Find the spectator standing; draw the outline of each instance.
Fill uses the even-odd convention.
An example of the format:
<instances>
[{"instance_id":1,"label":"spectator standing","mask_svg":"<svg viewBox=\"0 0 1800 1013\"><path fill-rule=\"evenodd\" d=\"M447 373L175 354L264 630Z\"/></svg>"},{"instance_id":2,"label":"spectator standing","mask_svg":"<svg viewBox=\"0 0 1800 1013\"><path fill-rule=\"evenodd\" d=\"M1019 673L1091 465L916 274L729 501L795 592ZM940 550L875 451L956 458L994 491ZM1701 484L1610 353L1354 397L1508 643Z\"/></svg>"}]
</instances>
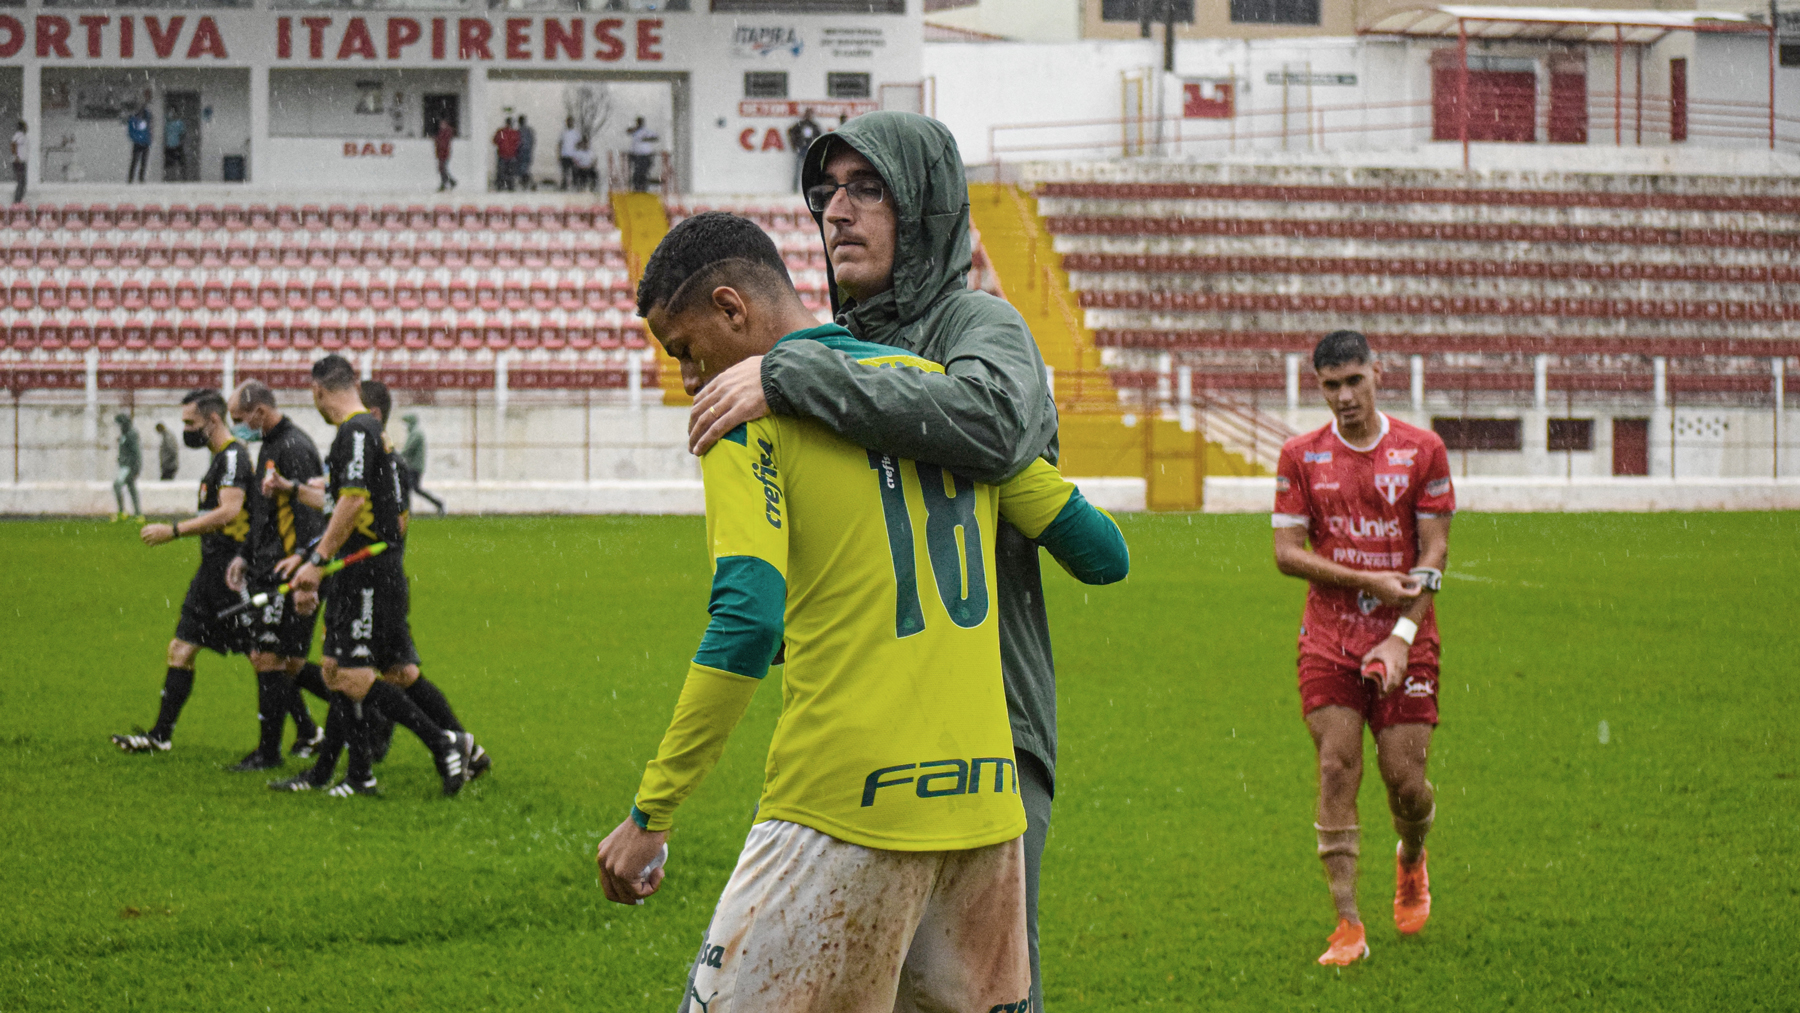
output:
<instances>
[{"instance_id":1,"label":"spectator standing","mask_svg":"<svg viewBox=\"0 0 1800 1013\"><path fill-rule=\"evenodd\" d=\"M806 158L806 154L812 143L823 131L813 118L813 110L807 107L801 119L789 127L787 134L789 148L794 154L793 191L800 192L801 176Z\"/></svg>"},{"instance_id":2,"label":"spectator standing","mask_svg":"<svg viewBox=\"0 0 1800 1013\"><path fill-rule=\"evenodd\" d=\"M118 471L113 486L117 508L114 520L121 521L134 517L142 521L142 508L136 483L142 467L142 453L139 435L133 426L130 416L122 412L114 416L120 431L117 456ZM124 493L129 490L133 510L131 514L126 514Z\"/></svg>"},{"instance_id":3,"label":"spectator standing","mask_svg":"<svg viewBox=\"0 0 1800 1013\"><path fill-rule=\"evenodd\" d=\"M164 423L159 422L154 426L159 435L159 466L160 480L167 481L175 479L179 465L179 450L175 439Z\"/></svg>"},{"instance_id":4,"label":"spectator standing","mask_svg":"<svg viewBox=\"0 0 1800 1013\"><path fill-rule=\"evenodd\" d=\"M574 117L567 117L565 124L565 130L561 133L559 147L560 189L567 191L570 187L571 181L575 179L575 153L584 137L576 127Z\"/></svg>"},{"instance_id":5,"label":"spectator standing","mask_svg":"<svg viewBox=\"0 0 1800 1013\"><path fill-rule=\"evenodd\" d=\"M17 204L23 203L27 181L27 166L29 159L29 141L26 121L18 120L17 129L11 139L11 154L16 185L12 203Z\"/></svg>"},{"instance_id":6,"label":"spectator standing","mask_svg":"<svg viewBox=\"0 0 1800 1013\"><path fill-rule=\"evenodd\" d=\"M410 412L402 417L408 432L401 451L402 462L406 465L405 474L408 495L415 494L431 502L435 507L439 516L445 516L446 510L444 502L422 488L422 477L425 471L427 458L426 440L419 423L419 415Z\"/></svg>"},{"instance_id":7,"label":"spectator standing","mask_svg":"<svg viewBox=\"0 0 1800 1013\"><path fill-rule=\"evenodd\" d=\"M185 181L185 154L183 148L187 125L179 116L173 116L165 123L164 134L165 160L165 181ZM179 168L179 175L171 175L171 166Z\"/></svg>"},{"instance_id":8,"label":"spectator standing","mask_svg":"<svg viewBox=\"0 0 1800 1013\"><path fill-rule=\"evenodd\" d=\"M496 189L510 191L514 189L512 174L520 142L520 135L514 124L513 117L507 117L503 125L495 134L493 140L497 155L497 176Z\"/></svg>"},{"instance_id":9,"label":"spectator standing","mask_svg":"<svg viewBox=\"0 0 1800 1013\"><path fill-rule=\"evenodd\" d=\"M526 116L522 114L518 117L518 126L519 140L515 165L515 177L523 190L535 190L532 174L532 164L535 152L535 129L528 125Z\"/></svg>"},{"instance_id":10,"label":"spectator standing","mask_svg":"<svg viewBox=\"0 0 1800 1013\"><path fill-rule=\"evenodd\" d=\"M576 190L597 190L596 154L592 151L590 139L584 135L578 141L571 159L573 166L572 176Z\"/></svg>"},{"instance_id":11,"label":"spectator standing","mask_svg":"<svg viewBox=\"0 0 1800 1013\"><path fill-rule=\"evenodd\" d=\"M456 133L454 126L446 116L440 119L434 137L435 149L440 180L439 193L456 186L457 182L449 171L448 166L451 155L451 145Z\"/></svg>"},{"instance_id":12,"label":"spectator standing","mask_svg":"<svg viewBox=\"0 0 1800 1013\"><path fill-rule=\"evenodd\" d=\"M128 168L127 183L132 182L134 174L137 182L144 183L152 140L152 118L147 106L141 106L126 122L128 137L132 146L131 160Z\"/></svg>"},{"instance_id":13,"label":"spectator standing","mask_svg":"<svg viewBox=\"0 0 1800 1013\"><path fill-rule=\"evenodd\" d=\"M630 189L636 192L647 192L649 188L649 178L658 137L646 124L643 116L638 116L632 128L627 131L629 138L628 156L631 170Z\"/></svg>"}]
</instances>

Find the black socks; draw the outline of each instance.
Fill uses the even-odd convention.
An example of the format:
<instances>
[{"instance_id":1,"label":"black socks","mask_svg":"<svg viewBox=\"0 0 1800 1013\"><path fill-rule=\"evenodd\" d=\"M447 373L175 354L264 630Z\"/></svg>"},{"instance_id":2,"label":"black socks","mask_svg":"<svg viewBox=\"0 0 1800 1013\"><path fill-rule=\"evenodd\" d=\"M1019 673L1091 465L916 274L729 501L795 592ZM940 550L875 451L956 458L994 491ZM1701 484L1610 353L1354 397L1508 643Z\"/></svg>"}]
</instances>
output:
<instances>
[{"instance_id":1,"label":"black socks","mask_svg":"<svg viewBox=\"0 0 1800 1013\"><path fill-rule=\"evenodd\" d=\"M157 721L149 734L151 738L168 742L181 712L191 692L195 676L192 668L179 668L171 666L167 670Z\"/></svg>"},{"instance_id":2,"label":"black socks","mask_svg":"<svg viewBox=\"0 0 1800 1013\"><path fill-rule=\"evenodd\" d=\"M421 676L405 689L405 694L428 718L442 729L453 732L461 732L465 730L454 714L447 700L439 689L425 677Z\"/></svg>"},{"instance_id":3,"label":"black socks","mask_svg":"<svg viewBox=\"0 0 1800 1013\"><path fill-rule=\"evenodd\" d=\"M436 723L410 698L409 694L378 678L366 696L364 702L377 708L389 718L407 728L420 738L434 756L443 753L447 747L445 729Z\"/></svg>"},{"instance_id":4,"label":"black socks","mask_svg":"<svg viewBox=\"0 0 1800 1013\"><path fill-rule=\"evenodd\" d=\"M372 761L368 738L368 726L365 715L371 705L367 699L359 702L344 698L344 710L346 719L344 723L345 739L349 756L346 772L346 780L352 784L361 785L373 780Z\"/></svg>"},{"instance_id":5,"label":"black socks","mask_svg":"<svg viewBox=\"0 0 1800 1013\"><path fill-rule=\"evenodd\" d=\"M324 683L320 667L317 663L307 662L292 679L298 687L312 694L322 700L329 701L332 696L332 692Z\"/></svg>"},{"instance_id":6,"label":"black socks","mask_svg":"<svg viewBox=\"0 0 1800 1013\"><path fill-rule=\"evenodd\" d=\"M339 758L345 747L347 738L347 725L351 718L352 702L340 694L333 693L328 697L329 707L325 729L325 737L315 754L316 758L307 775L315 786L322 787L326 786L334 772Z\"/></svg>"},{"instance_id":7,"label":"black socks","mask_svg":"<svg viewBox=\"0 0 1800 1013\"><path fill-rule=\"evenodd\" d=\"M290 699L298 699L298 693L289 682L283 669L256 672L258 695L258 718L260 725L260 735L257 753L262 757L279 761L283 727L289 712ZM306 723L312 723L309 715Z\"/></svg>"}]
</instances>

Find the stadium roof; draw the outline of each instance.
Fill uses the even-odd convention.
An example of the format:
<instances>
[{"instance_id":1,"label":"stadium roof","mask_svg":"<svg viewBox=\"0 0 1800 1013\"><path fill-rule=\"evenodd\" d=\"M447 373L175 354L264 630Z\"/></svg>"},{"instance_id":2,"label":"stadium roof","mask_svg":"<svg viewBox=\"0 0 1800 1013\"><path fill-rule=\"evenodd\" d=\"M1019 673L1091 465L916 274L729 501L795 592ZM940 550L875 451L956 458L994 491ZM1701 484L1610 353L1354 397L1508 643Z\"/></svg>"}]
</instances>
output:
<instances>
[{"instance_id":1,"label":"stadium roof","mask_svg":"<svg viewBox=\"0 0 1800 1013\"><path fill-rule=\"evenodd\" d=\"M1606 10L1574 8L1444 5L1392 12L1375 20L1358 34L1456 38L1465 29L1469 38L1594 43L1652 44L1674 31L1745 33L1767 33L1770 27L1745 14L1714 11Z\"/></svg>"}]
</instances>

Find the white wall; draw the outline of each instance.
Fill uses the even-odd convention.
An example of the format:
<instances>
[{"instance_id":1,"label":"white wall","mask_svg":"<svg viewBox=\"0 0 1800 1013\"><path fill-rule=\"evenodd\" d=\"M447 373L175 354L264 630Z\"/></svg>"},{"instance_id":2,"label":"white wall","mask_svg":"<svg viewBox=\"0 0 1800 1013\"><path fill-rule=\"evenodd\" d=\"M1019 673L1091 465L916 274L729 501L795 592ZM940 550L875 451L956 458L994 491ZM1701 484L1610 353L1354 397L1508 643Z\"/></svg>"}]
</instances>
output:
<instances>
[{"instance_id":1,"label":"white wall","mask_svg":"<svg viewBox=\"0 0 1800 1013\"><path fill-rule=\"evenodd\" d=\"M1082 37L1082 0L979 0L969 6L931 12L925 16L930 23L984 33L1024 42L1074 42Z\"/></svg>"},{"instance_id":2,"label":"white wall","mask_svg":"<svg viewBox=\"0 0 1800 1013\"><path fill-rule=\"evenodd\" d=\"M250 114L250 71L242 69L157 68L153 69L47 68L43 79L45 104L40 120L38 142L44 182L123 182L130 161L131 147L123 120L78 119L76 111L81 91L112 86L137 98L149 89L153 133L147 181L161 182L163 169L164 94L173 91L199 91L203 111L201 123L189 125L200 133L200 182L222 182L222 157L227 154L249 156L252 144ZM209 107L212 113L210 120L203 115ZM61 108L47 108L53 101Z\"/></svg>"}]
</instances>

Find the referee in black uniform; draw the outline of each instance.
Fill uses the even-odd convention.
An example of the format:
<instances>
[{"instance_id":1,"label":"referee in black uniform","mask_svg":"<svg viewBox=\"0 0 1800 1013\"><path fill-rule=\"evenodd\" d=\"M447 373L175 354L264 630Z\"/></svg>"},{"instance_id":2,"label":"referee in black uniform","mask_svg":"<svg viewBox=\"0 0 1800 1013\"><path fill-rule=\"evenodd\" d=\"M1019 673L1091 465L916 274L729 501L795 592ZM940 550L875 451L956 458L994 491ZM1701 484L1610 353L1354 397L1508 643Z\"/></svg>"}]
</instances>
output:
<instances>
[{"instance_id":1,"label":"referee in black uniform","mask_svg":"<svg viewBox=\"0 0 1800 1013\"><path fill-rule=\"evenodd\" d=\"M317 617L316 606L303 611L285 596L273 594L280 582L273 568L281 560L312 547L325 528L322 514L296 497L296 486L323 475L323 466L314 442L278 409L273 390L258 380L242 383L228 403L235 436L262 442L248 493L250 533L227 571L227 583L235 590L270 594L269 603L249 610L253 646L249 657L257 673L261 737L258 747L232 770L253 771L281 766L281 735L285 718L291 713L297 726L293 755L309 758L324 737L299 692L303 687L324 700L330 699L318 666L307 661Z\"/></svg>"},{"instance_id":2,"label":"referee in black uniform","mask_svg":"<svg viewBox=\"0 0 1800 1013\"><path fill-rule=\"evenodd\" d=\"M147 524L140 530L141 541L152 547L181 538L200 538L200 564L189 585L167 656L167 669L158 718L150 731L111 736L114 744L127 753L167 752L171 747L172 732L194 683L194 661L201 647L223 655L249 652L248 617L241 614L220 620L219 613L245 600L226 585L227 570L250 530L246 500L252 474L245 445L232 436L226 422L226 405L220 392L196 389L184 397L181 404L185 446L211 449L211 463L199 486L198 515L172 524Z\"/></svg>"},{"instance_id":3,"label":"referee in black uniform","mask_svg":"<svg viewBox=\"0 0 1800 1013\"><path fill-rule=\"evenodd\" d=\"M379 678L382 672L419 663L407 629L408 588L401 559L383 554L335 574L325 606L324 679L346 708L345 734L350 756L345 780L330 791L335 796L376 793L365 708L370 705L415 733L433 754L445 795L456 795L468 778L475 745L472 735L446 729L431 720L403 690ZM312 368L314 402L326 420L338 428L326 460L325 533L291 578L295 592L317 593L326 561L378 542L400 543L406 534L401 484L382 425L362 405L355 367L335 353L316 361Z\"/></svg>"}]
</instances>

